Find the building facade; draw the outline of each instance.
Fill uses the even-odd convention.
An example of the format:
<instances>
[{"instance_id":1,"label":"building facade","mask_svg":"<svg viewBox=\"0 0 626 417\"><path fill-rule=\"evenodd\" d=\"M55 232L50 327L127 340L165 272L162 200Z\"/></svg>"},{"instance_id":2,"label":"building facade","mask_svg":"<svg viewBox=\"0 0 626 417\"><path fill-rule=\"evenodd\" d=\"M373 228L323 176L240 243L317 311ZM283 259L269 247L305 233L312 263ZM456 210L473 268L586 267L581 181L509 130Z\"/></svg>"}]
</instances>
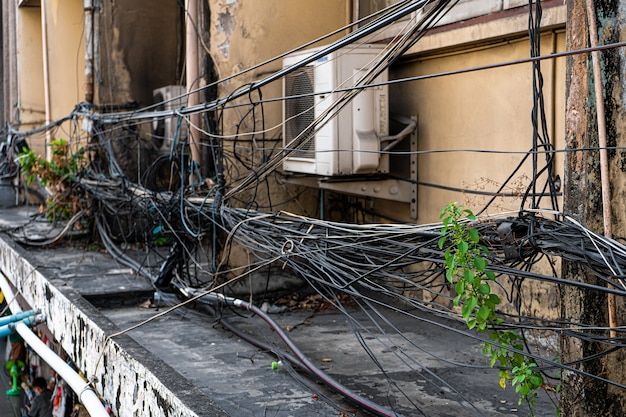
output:
<instances>
[{"instance_id":1,"label":"building facade","mask_svg":"<svg viewBox=\"0 0 626 417\"><path fill-rule=\"evenodd\" d=\"M562 0L542 0L540 20L524 0L462 0L427 25L423 22L419 38L394 58L378 87L387 93L377 96L375 118L389 123L384 145L365 134L363 155L355 151L353 138L341 144L349 149L327 149L328 155L376 156L373 168L325 174L267 166L286 144L283 78L272 78L298 47L320 48L348 38L373 21L367 16L400 3L392 0L275 0L259 2L242 0L188 0L183 8L177 1L30 0L2 0L1 122L15 130L29 132L29 146L44 156L52 139L67 138L88 144L95 132L90 124L76 122L98 117L126 176L133 182L142 181L151 152L163 148L159 141L178 135L177 121L185 125L192 158L206 184L218 185L230 192L249 178L252 185L232 194L228 204L266 212L284 211L348 223L387 222L436 223L442 208L452 201L459 201L478 213L494 214L532 207L559 208L564 165L565 129L566 59L545 57L566 51L567 7ZM399 36L429 16L429 7L411 13L357 41L381 48L401 42ZM533 314L555 317L556 294L533 286ZM233 247L227 262L233 267L246 266L250 259L243 248ZM185 109L210 103L207 112L185 113ZM179 115L153 116L150 112L179 111ZM413 122L415 126L406 135L395 137ZM115 122L101 122L110 114L118 115ZM555 191L558 197L552 202L547 191ZM169 96L172 107L161 107ZM54 129L35 130L55 123ZM339 83L327 88L341 91ZM332 93L322 89L316 97ZM218 147L223 157L214 157ZM307 113L304 107L293 114Z\"/></svg>"}]
</instances>

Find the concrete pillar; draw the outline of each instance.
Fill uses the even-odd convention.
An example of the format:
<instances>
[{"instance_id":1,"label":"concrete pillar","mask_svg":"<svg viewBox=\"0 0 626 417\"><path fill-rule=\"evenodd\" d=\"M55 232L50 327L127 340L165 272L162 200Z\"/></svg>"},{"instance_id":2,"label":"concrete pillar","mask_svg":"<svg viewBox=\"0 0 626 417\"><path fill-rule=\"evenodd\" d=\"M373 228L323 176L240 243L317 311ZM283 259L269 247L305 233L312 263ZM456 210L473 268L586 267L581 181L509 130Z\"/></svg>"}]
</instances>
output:
<instances>
[{"instance_id":1,"label":"concrete pillar","mask_svg":"<svg viewBox=\"0 0 626 417\"><path fill-rule=\"evenodd\" d=\"M602 234L603 226L599 152L575 149L598 147L597 102L593 87L591 55L585 54L567 58L566 91L566 149L574 150L566 154L564 190L564 211L593 231ZM562 390L561 403L563 415L574 417L581 416L622 416L625 402L625 393L604 382L565 370L561 376ZM622 146L626 143L624 116L620 110L623 103L624 85L623 73L620 69L624 63L619 49L601 52L601 60L604 102L606 113L608 147ZM569 288L561 288L562 319L597 326L608 326L607 298L600 293ZM626 170L624 151L609 150L608 156L612 198L611 203L613 230L614 236L624 236L626 221L623 208L626 189L624 182ZM624 40L621 35L624 25L620 18L619 10L626 8L626 0L594 0L600 45ZM589 47L589 28L586 9L586 0L568 0L567 50ZM618 352L590 361L586 361L573 366L585 372L621 383L626 382L623 355ZM608 346L562 335L561 340L561 359L564 364L606 351ZM595 276L584 269L579 263L563 262L563 277L603 286ZM608 338L609 331L592 331ZM625 313L622 308L618 313L618 318ZM617 303L623 305L623 299Z\"/></svg>"}]
</instances>

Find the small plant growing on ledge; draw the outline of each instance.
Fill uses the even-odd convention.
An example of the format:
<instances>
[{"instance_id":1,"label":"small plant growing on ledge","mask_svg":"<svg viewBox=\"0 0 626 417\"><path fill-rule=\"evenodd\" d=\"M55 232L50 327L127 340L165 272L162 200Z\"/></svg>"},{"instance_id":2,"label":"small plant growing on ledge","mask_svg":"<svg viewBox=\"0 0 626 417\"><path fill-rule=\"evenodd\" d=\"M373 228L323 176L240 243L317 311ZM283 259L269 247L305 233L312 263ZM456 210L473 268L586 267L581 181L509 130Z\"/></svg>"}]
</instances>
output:
<instances>
[{"instance_id":1,"label":"small plant growing on ledge","mask_svg":"<svg viewBox=\"0 0 626 417\"><path fill-rule=\"evenodd\" d=\"M75 189L75 179L85 159L84 152L82 148L75 153L70 153L69 143L64 139L56 139L49 143L51 150L51 160L36 155L31 149L24 148L17 159L21 167L22 174L25 176L27 185L31 184L33 180L38 180L41 185L47 189L50 194L46 202L46 207L41 209L46 215L49 221L62 220L67 220L83 209L85 205L84 197Z\"/></svg>"},{"instance_id":2,"label":"small plant growing on ledge","mask_svg":"<svg viewBox=\"0 0 626 417\"><path fill-rule=\"evenodd\" d=\"M488 267L488 260L489 250L481 244L478 231L467 222L477 220L472 211L457 203L453 202L447 205L440 214L443 224L438 245L440 249L446 248L444 253L445 261L446 279L455 287L456 295L453 302L456 307L461 307L461 314L468 328L483 332L490 332L489 337L492 343L484 342L482 353L490 358L490 367L499 366L500 386L504 389L508 380L519 395L519 404L525 401L529 408L530 413L533 417L537 395L536 390L544 386L544 381L535 361L523 353L524 347L521 335L514 331L497 328L504 322L496 314L496 308L500 303L500 298L492 292L490 283L495 282L496 276Z\"/></svg>"}]
</instances>

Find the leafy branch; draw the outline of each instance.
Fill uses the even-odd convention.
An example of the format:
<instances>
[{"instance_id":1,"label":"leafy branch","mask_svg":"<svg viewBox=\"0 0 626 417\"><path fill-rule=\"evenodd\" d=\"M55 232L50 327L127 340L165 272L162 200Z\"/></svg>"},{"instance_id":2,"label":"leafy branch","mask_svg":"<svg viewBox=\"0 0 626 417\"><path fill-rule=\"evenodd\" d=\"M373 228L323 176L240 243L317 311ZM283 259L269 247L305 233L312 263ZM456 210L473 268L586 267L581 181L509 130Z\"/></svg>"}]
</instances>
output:
<instances>
[{"instance_id":1,"label":"leafy branch","mask_svg":"<svg viewBox=\"0 0 626 417\"><path fill-rule=\"evenodd\" d=\"M49 160L37 155L30 149L24 148L17 158L20 165L22 173L26 178L27 186L37 179L40 184L48 189L51 195L46 202L45 213L50 221L61 219L69 219L83 207L82 197L75 190L74 183L85 158L83 148L79 149L76 153L70 153L69 143L64 139L57 139L50 142L51 152L51 159Z\"/></svg>"},{"instance_id":2,"label":"leafy branch","mask_svg":"<svg viewBox=\"0 0 626 417\"><path fill-rule=\"evenodd\" d=\"M477 219L472 211L457 203L451 202L443 209L440 215L443 225L438 245L440 249L446 248L444 252L447 281L454 285L456 295L453 300L454 306L461 308L461 314L469 329L475 329L482 332L490 331L489 338L493 343L484 342L482 353L490 357L490 367L499 366L500 386L504 389L508 380L520 396L518 403L526 402L533 416L537 395L536 390L545 384L534 360L523 354L524 347L522 336L515 331L496 329L504 321L496 316L496 308L500 303L500 298L492 292L490 283L496 280L494 272L488 269L488 260L489 250L480 243L480 237L477 230L469 224Z\"/></svg>"}]
</instances>

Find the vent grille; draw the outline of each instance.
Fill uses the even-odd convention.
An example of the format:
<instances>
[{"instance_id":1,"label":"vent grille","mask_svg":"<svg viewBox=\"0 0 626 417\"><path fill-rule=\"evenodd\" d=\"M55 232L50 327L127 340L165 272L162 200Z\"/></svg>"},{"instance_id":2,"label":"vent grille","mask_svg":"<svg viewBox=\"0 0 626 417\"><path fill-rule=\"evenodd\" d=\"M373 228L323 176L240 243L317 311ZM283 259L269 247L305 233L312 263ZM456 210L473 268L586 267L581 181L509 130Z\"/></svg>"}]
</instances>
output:
<instances>
[{"instance_id":1,"label":"vent grille","mask_svg":"<svg viewBox=\"0 0 626 417\"><path fill-rule=\"evenodd\" d=\"M315 113L314 109L315 99L313 94L314 90L314 66L307 66L290 74L285 77L285 92L287 97L296 96L296 98L285 100L285 114L286 120L284 144L286 145L301 134L298 143L306 142L292 153L291 157L315 159L315 147L314 130L311 126L315 118Z\"/></svg>"}]
</instances>

